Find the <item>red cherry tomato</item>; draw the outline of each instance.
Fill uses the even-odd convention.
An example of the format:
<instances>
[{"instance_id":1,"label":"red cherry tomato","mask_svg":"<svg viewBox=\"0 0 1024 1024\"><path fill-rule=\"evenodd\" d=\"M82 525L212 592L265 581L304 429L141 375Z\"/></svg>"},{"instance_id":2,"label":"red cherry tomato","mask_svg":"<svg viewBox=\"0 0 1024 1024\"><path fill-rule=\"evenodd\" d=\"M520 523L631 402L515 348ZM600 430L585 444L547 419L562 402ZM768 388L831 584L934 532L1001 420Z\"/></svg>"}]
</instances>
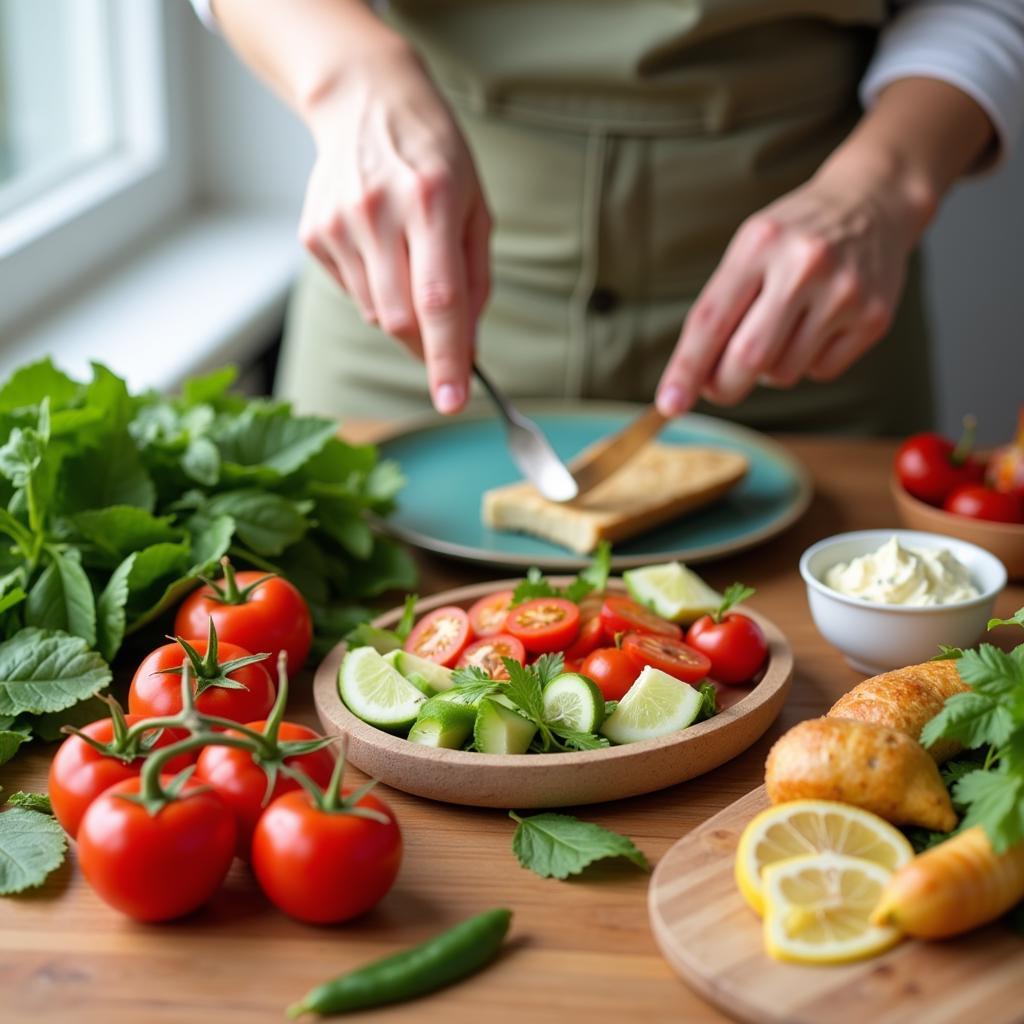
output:
<instances>
[{"instance_id":1,"label":"red cherry tomato","mask_svg":"<svg viewBox=\"0 0 1024 1024\"><path fill-rule=\"evenodd\" d=\"M605 597L600 614L605 633L611 638L619 633L636 632L663 635L682 639L682 630L678 625L662 618L644 606L627 597L613 596Z\"/></svg>"},{"instance_id":2,"label":"red cherry tomato","mask_svg":"<svg viewBox=\"0 0 1024 1024\"><path fill-rule=\"evenodd\" d=\"M266 718L273 705L276 693L274 684L261 662L247 665L229 672L226 678L242 685L243 689L229 688L217 684L216 679L225 677L216 672L194 680L194 693L198 682L199 693L194 704L200 712L241 723ZM163 669L180 668L186 657L185 650L177 643L169 643L156 649L145 658L136 672L129 690L129 710L134 714L149 717L174 715L181 710L181 673L160 674ZM231 643L219 643L217 650L219 664L250 656L250 651ZM209 641L197 639L188 641L201 657L207 653Z\"/></svg>"},{"instance_id":3,"label":"red cherry tomato","mask_svg":"<svg viewBox=\"0 0 1024 1024\"><path fill-rule=\"evenodd\" d=\"M140 921L161 921L179 917L198 908L210 898L223 881L234 855L236 839L234 817L218 793L189 779L179 796L153 815L142 806L121 796L139 792L140 779L131 778L114 785L94 800L82 819L77 838L78 858L84 876L99 896L114 908ZM173 777L162 775L162 783L167 786Z\"/></svg>"},{"instance_id":4,"label":"red cherry tomato","mask_svg":"<svg viewBox=\"0 0 1024 1024\"><path fill-rule=\"evenodd\" d=\"M981 482L984 474L984 465L969 454L972 430L970 427L958 446L935 433L923 433L912 436L903 442L896 455L895 468L900 483L911 495L931 504L940 506L953 490L963 484Z\"/></svg>"},{"instance_id":5,"label":"red cherry tomato","mask_svg":"<svg viewBox=\"0 0 1024 1024\"><path fill-rule=\"evenodd\" d=\"M252 867L263 892L280 910L302 921L319 924L344 921L370 910L390 890L399 870L402 852L401 830L387 805L370 793L362 797L356 806L376 811L387 818L387 823L341 811L325 812L317 807L308 791L302 790L285 793L272 802L257 822L252 845Z\"/></svg>"},{"instance_id":6,"label":"red cherry tomato","mask_svg":"<svg viewBox=\"0 0 1024 1024\"><path fill-rule=\"evenodd\" d=\"M504 590L484 597L475 602L470 608L468 614L471 628L474 635L479 638L492 636L502 632L513 597L513 590Z\"/></svg>"},{"instance_id":7,"label":"red cherry tomato","mask_svg":"<svg viewBox=\"0 0 1024 1024\"><path fill-rule=\"evenodd\" d=\"M604 643L606 639L602 622L598 613L583 623L576 638L565 651L566 662L573 661L581 661Z\"/></svg>"},{"instance_id":8,"label":"red cherry tomato","mask_svg":"<svg viewBox=\"0 0 1024 1024\"><path fill-rule=\"evenodd\" d=\"M1015 493L1004 493L979 484L968 484L956 488L947 498L943 506L945 511L970 518L1003 523L1024 523L1024 501L1021 496Z\"/></svg>"},{"instance_id":9,"label":"red cherry tomato","mask_svg":"<svg viewBox=\"0 0 1024 1024\"><path fill-rule=\"evenodd\" d=\"M82 817L90 804L105 790L126 779L137 777L144 763L144 755L128 761L113 754L103 754L77 735L71 735L61 744L49 767L48 790L55 817L72 838L76 837ZM104 718L85 725L80 731L103 745L113 744L114 736L113 720ZM184 753L168 762L166 770L172 776L189 765L195 757L194 753ZM150 750L167 746L177 738L167 730L161 730L149 746ZM125 717L126 725L131 726L142 720L142 716L129 714Z\"/></svg>"},{"instance_id":10,"label":"red cherry tomato","mask_svg":"<svg viewBox=\"0 0 1024 1024\"><path fill-rule=\"evenodd\" d=\"M730 613L717 622L709 615L703 616L691 626L686 638L689 645L708 657L711 663L711 675L718 682L733 685L749 681L763 665L768 653L767 641L761 628L750 618L740 613Z\"/></svg>"},{"instance_id":11,"label":"red cherry tomato","mask_svg":"<svg viewBox=\"0 0 1024 1024\"><path fill-rule=\"evenodd\" d=\"M623 651L615 647L608 647L595 650L584 661L581 668L581 674L589 678L598 686L606 700L619 700L625 695L637 678L638 670L632 659Z\"/></svg>"},{"instance_id":12,"label":"red cherry tomato","mask_svg":"<svg viewBox=\"0 0 1024 1024\"><path fill-rule=\"evenodd\" d=\"M434 610L426 615L415 625L405 642L404 650L447 667L455 665L470 639L471 633L468 615L463 609L455 606L446 606Z\"/></svg>"},{"instance_id":13,"label":"red cherry tomato","mask_svg":"<svg viewBox=\"0 0 1024 1024\"><path fill-rule=\"evenodd\" d=\"M526 651L522 643L516 638L507 634L498 634L475 642L465 649L458 662L458 667L480 667L493 679L509 679L509 674L502 660L506 657L525 664Z\"/></svg>"},{"instance_id":14,"label":"red cherry tomato","mask_svg":"<svg viewBox=\"0 0 1024 1024\"><path fill-rule=\"evenodd\" d=\"M223 799L234 814L237 828L237 855L243 859L249 860L253 833L258 819L270 802L278 796L299 788L300 784L283 772L278 771L274 785L268 796L268 776L244 749L212 745L204 748L199 756L194 778L211 786ZM328 786L334 766L334 757L328 748L322 748L310 753L286 758L284 763L299 768L321 788ZM320 735L304 725L283 721L279 727L277 739L284 742L317 739ZM266 721L247 722L248 729L265 732Z\"/></svg>"},{"instance_id":15,"label":"red cherry tomato","mask_svg":"<svg viewBox=\"0 0 1024 1024\"><path fill-rule=\"evenodd\" d=\"M224 583L218 583L220 594L208 584L190 594L182 603L175 618L174 633L187 639L207 636L211 617L221 641L231 643L254 653L269 652L270 656L265 663L267 671L276 684L279 652L286 651L288 670L293 676L301 669L309 654L313 633L309 607L297 589L284 578L254 571L232 572L233 588Z\"/></svg>"},{"instance_id":16,"label":"red cherry tomato","mask_svg":"<svg viewBox=\"0 0 1024 1024\"><path fill-rule=\"evenodd\" d=\"M579 607L572 601L555 597L543 597L528 600L510 610L506 620L505 631L520 640L527 651L533 654L547 653L562 650L574 641L579 630L580 616Z\"/></svg>"},{"instance_id":17,"label":"red cherry tomato","mask_svg":"<svg viewBox=\"0 0 1024 1024\"><path fill-rule=\"evenodd\" d=\"M695 683L707 677L711 670L711 661L705 654L675 638L650 634L630 633L622 639L622 649L633 662L638 671L646 666L651 666L687 683Z\"/></svg>"}]
</instances>

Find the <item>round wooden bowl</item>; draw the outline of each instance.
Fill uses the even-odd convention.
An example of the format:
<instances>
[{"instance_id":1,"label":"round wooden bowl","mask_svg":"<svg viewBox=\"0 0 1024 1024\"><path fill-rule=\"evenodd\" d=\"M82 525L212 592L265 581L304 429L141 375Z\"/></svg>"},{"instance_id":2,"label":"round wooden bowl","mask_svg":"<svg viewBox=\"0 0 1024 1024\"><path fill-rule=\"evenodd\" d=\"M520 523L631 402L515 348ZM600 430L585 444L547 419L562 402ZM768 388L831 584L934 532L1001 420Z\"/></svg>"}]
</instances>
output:
<instances>
[{"instance_id":1,"label":"round wooden bowl","mask_svg":"<svg viewBox=\"0 0 1024 1024\"><path fill-rule=\"evenodd\" d=\"M368 725L349 711L339 697L337 680L346 645L340 642L316 669L313 698L325 733L346 737L348 762L387 785L412 794L450 803L487 807L516 808L563 807L614 800L659 790L704 773L731 759L754 743L779 714L792 680L793 652L781 632L767 618L745 609L762 626L769 643L769 661L759 682L749 687L719 687L720 712L711 719L665 737L593 751L534 755L494 755L421 746ZM449 590L418 603L417 616L443 605L468 606L483 595L515 586L520 580L510 579ZM396 608L373 621L377 627L394 627L402 612ZM608 590L624 591L621 581L610 581ZM555 585L566 585L571 577L554 578Z\"/></svg>"},{"instance_id":2,"label":"round wooden bowl","mask_svg":"<svg viewBox=\"0 0 1024 1024\"><path fill-rule=\"evenodd\" d=\"M1011 580L1024 580L1024 525L992 522L956 515L930 505L909 494L893 475L890 479L890 489L902 523L909 528L952 536L972 543L987 550L1003 563Z\"/></svg>"}]
</instances>

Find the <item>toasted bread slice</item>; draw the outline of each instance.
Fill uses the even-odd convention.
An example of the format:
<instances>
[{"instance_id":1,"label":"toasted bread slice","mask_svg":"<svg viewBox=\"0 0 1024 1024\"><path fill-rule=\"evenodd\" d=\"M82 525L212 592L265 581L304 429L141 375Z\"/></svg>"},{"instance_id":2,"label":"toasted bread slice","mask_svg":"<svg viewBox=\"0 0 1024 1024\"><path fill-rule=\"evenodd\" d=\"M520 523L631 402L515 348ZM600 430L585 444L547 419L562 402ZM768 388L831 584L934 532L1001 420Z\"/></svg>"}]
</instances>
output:
<instances>
[{"instance_id":1,"label":"toasted bread slice","mask_svg":"<svg viewBox=\"0 0 1024 1024\"><path fill-rule=\"evenodd\" d=\"M557 504L542 498L530 483L521 482L490 490L483 495L483 520L492 529L532 534L582 554L591 552L603 538L613 542L632 537L721 497L743 478L749 466L745 456L730 450L650 443L624 466L585 495L569 503Z\"/></svg>"}]
</instances>

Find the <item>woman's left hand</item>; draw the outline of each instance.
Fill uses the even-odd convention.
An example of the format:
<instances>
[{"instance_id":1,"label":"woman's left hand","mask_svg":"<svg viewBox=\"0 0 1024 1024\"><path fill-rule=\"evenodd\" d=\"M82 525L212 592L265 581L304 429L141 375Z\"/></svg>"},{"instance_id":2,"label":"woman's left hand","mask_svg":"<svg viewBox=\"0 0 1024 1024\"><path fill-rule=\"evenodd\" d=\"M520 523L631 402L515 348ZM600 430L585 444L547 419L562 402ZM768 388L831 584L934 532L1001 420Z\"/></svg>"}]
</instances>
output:
<instances>
[{"instance_id":1,"label":"woman's left hand","mask_svg":"<svg viewBox=\"0 0 1024 1024\"><path fill-rule=\"evenodd\" d=\"M674 352L662 376L657 395L657 407L669 417L687 411L700 395L717 404L732 405L742 400L758 383L789 388L802 379L829 380L840 375L884 336L892 320L903 285L909 255L930 215L887 173L871 173L872 169L845 161L826 165L812 180L750 217L738 230L719 265L690 310Z\"/></svg>"}]
</instances>

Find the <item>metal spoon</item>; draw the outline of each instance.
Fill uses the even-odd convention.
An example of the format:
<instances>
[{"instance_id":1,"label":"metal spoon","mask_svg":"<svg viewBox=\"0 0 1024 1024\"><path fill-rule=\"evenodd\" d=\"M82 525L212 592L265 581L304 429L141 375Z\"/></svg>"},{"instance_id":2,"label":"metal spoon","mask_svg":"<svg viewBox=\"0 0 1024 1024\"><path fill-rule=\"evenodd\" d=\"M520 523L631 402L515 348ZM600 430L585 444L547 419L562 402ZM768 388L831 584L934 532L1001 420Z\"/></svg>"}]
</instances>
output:
<instances>
[{"instance_id":1,"label":"metal spoon","mask_svg":"<svg viewBox=\"0 0 1024 1024\"><path fill-rule=\"evenodd\" d=\"M554 450L541 430L535 422L519 412L474 361L473 371L495 404L504 422L509 453L513 461L526 478L535 486L542 496L552 501L561 502L568 501L577 496L578 488L572 474Z\"/></svg>"}]
</instances>

